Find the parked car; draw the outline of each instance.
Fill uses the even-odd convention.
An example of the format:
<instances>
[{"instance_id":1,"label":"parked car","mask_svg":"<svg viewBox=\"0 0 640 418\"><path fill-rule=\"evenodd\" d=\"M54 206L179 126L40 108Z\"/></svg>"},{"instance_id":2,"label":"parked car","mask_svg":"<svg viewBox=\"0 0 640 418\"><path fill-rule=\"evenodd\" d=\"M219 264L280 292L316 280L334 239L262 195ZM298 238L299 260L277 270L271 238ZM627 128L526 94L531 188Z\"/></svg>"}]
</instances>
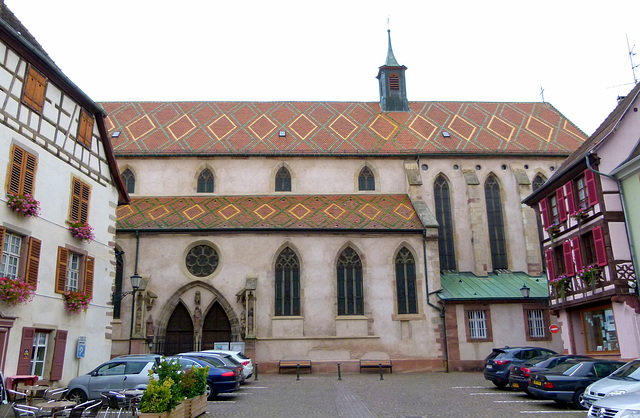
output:
<instances>
[{"instance_id":1,"label":"parked car","mask_svg":"<svg viewBox=\"0 0 640 418\"><path fill-rule=\"evenodd\" d=\"M596 401L604 397L615 396L640 391L640 358L627 363L609 376L594 383L587 388L584 395L585 401L589 406Z\"/></svg>"},{"instance_id":2,"label":"parked car","mask_svg":"<svg viewBox=\"0 0 640 418\"><path fill-rule=\"evenodd\" d=\"M88 373L77 377L71 380L68 385L67 399L77 402L79 404L91 399L100 399L100 393L108 391L119 391L129 389L146 389L149 378L148 372L155 368L161 362L161 356L157 355L126 355L114 358L100 365Z\"/></svg>"},{"instance_id":3,"label":"parked car","mask_svg":"<svg viewBox=\"0 0 640 418\"><path fill-rule=\"evenodd\" d=\"M503 348L494 348L490 354L485 359L484 376L486 380L490 380L496 387L503 388L509 383L509 374L511 366L523 364L526 361L535 357L556 355L556 352L545 348L535 347L505 347Z\"/></svg>"},{"instance_id":4,"label":"parked car","mask_svg":"<svg viewBox=\"0 0 640 418\"><path fill-rule=\"evenodd\" d=\"M529 378L532 373L536 373L548 371L562 364L568 363L572 365L584 360L591 360L591 357L562 354L557 354L549 357L543 356L534 358L525 362L520 365L512 365L509 374L509 384L512 389L520 391L524 391L529 394L528 388Z\"/></svg>"},{"instance_id":5,"label":"parked car","mask_svg":"<svg viewBox=\"0 0 640 418\"><path fill-rule=\"evenodd\" d=\"M243 374L245 379L249 379L253 373L253 364L251 358L247 357L240 351L215 350L201 350L205 353L224 354L229 355L244 366L243 369Z\"/></svg>"},{"instance_id":6,"label":"parked car","mask_svg":"<svg viewBox=\"0 0 640 418\"><path fill-rule=\"evenodd\" d=\"M183 370L189 369L192 367L205 367L209 366L209 372L207 379L206 395L208 400L212 400L220 393L227 393L232 392L238 389L240 384L240 376L235 366L218 366L218 363L208 358L203 357L199 358L179 355L165 358L169 361L174 361L178 362Z\"/></svg>"},{"instance_id":7,"label":"parked car","mask_svg":"<svg viewBox=\"0 0 640 418\"><path fill-rule=\"evenodd\" d=\"M586 388L592 383L600 379L609 375L625 364L619 361L605 360L598 360L597 359L580 362L570 367L561 373L554 373L553 370L548 372L532 374L530 380L528 388L533 395L539 398L553 400L559 403L565 403L572 402L577 408L584 409L588 409L588 405L585 403L584 394Z\"/></svg>"},{"instance_id":8,"label":"parked car","mask_svg":"<svg viewBox=\"0 0 640 418\"><path fill-rule=\"evenodd\" d=\"M588 413L588 417L593 418L601 418L605 417L609 418L636 417L640 417L640 391L615 396L600 398L591 406Z\"/></svg>"},{"instance_id":9,"label":"parked car","mask_svg":"<svg viewBox=\"0 0 640 418\"><path fill-rule=\"evenodd\" d=\"M236 361L233 357L227 354L211 353L200 351L196 352L190 352L177 354L180 356L201 357L210 358L214 358L222 362L226 366L231 366L235 367L237 371L240 376L241 384L244 383L245 379L243 371L244 366L240 362Z\"/></svg>"}]
</instances>

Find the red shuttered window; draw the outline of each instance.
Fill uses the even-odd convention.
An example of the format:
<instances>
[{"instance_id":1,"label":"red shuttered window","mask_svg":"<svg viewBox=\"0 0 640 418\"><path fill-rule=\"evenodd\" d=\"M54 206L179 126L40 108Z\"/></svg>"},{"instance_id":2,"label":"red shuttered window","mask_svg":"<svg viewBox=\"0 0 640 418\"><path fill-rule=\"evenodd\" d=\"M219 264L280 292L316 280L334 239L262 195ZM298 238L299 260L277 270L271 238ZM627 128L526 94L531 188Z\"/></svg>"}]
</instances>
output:
<instances>
[{"instance_id":1,"label":"red shuttered window","mask_svg":"<svg viewBox=\"0 0 640 418\"><path fill-rule=\"evenodd\" d=\"M558 216L560 221L565 221L567 218L567 214L565 201L565 197L563 188L560 188L556 190L556 196L558 208Z\"/></svg>"},{"instance_id":2,"label":"red shuttered window","mask_svg":"<svg viewBox=\"0 0 640 418\"><path fill-rule=\"evenodd\" d=\"M575 212L575 204L572 181L565 184L564 188L565 196L567 203L567 205L568 213L571 214Z\"/></svg>"},{"instance_id":3,"label":"red shuttered window","mask_svg":"<svg viewBox=\"0 0 640 418\"><path fill-rule=\"evenodd\" d=\"M563 251L566 276L571 277L575 275L574 261L573 260L572 254L571 241L568 240L563 243Z\"/></svg>"},{"instance_id":4,"label":"red shuttered window","mask_svg":"<svg viewBox=\"0 0 640 418\"><path fill-rule=\"evenodd\" d=\"M589 206L592 206L598 203L597 187L596 186L595 176L593 172L589 170L584 171L587 189L588 199Z\"/></svg>"},{"instance_id":5,"label":"red shuttered window","mask_svg":"<svg viewBox=\"0 0 640 418\"><path fill-rule=\"evenodd\" d=\"M549 225L549 214L547 208L547 203L546 199L542 199L539 203L540 212L542 219L543 228L547 228Z\"/></svg>"},{"instance_id":6,"label":"red shuttered window","mask_svg":"<svg viewBox=\"0 0 640 418\"><path fill-rule=\"evenodd\" d=\"M553 262L553 250L548 248L545 252L545 256L547 265L547 269L548 279L551 280L556 278Z\"/></svg>"},{"instance_id":7,"label":"red shuttered window","mask_svg":"<svg viewBox=\"0 0 640 418\"><path fill-rule=\"evenodd\" d=\"M571 239L573 255L575 262L576 267L576 271L580 271L583 267L582 254L581 255L580 241L580 237L576 237Z\"/></svg>"},{"instance_id":8,"label":"red shuttered window","mask_svg":"<svg viewBox=\"0 0 640 418\"><path fill-rule=\"evenodd\" d=\"M599 266L607 266L607 258L603 231L601 226L592 229L595 248L597 264Z\"/></svg>"}]
</instances>

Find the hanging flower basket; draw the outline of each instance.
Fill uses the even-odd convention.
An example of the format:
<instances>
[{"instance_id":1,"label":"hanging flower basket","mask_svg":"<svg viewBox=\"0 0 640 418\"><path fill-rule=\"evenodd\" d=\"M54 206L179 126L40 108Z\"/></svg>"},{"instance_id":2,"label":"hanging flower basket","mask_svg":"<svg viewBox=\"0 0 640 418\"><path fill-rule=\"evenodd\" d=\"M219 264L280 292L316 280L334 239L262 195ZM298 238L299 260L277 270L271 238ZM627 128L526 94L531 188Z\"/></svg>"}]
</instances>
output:
<instances>
[{"instance_id":1,"label":"hanging flower basket","mask_svg":"<svg viewBox=\"0 0 640 418\"><path fill-rule=\"evenodd\" d=\"M565 275L561 275L548 281L554 287L557 298L564 299L570 283L570 278Z\"/></svg>"},{"instance_id":2,"label":"hanging flower basket","mask_svg":"<svg viewBox=\"0 0 640 418\"><path fill-rule=\"evenodd\" d=\"M577 277L582 280L585 285L589 286L589 288L594 289L596 284L597 279L600 277L600 269L594 264L587 266L577 272Z\"/></svg>"},{"instance_id":3,"label":"hanging flower basket","mask_svg":"<svg viewBox=\"0 0 640 418\"><path fill-rule=\"evenodd\" d=\"M83 292L68 291L64 296L65 309L74 315L87 310L90 302L91 298Z\"/></svg>"},{"instance_id":4,"label":"hanging flower basket","mask_svg":"<svg viewBox=\"0 0 640 418\"><path fill-rule=\"evenodd\" d=\"M12 279L8 277L2 277L0 280L0 300L12 306L29 303L32 299L35 293L35 286L20 278Z\"/></svg>"},{"instance_id":5,"label":"hanging flower basket","mask_svg":"<svg viewBox=\"0 0 640 418\"><path fill-rule=\"evenodd\" d=\"M95 239L94 233L93 232L93 228L87 223L77 222L79 223L72 223L69 229L72 235L76 238L78 238L87 243L89 243Z\"/></svg>"},{"instance_id":6,"label":"hanging flower basket","mask_svg":"<svg viewBox=\"0 0 640 418\"><path fill-rule=\"evenodd\" d=\"M29 194L28 193L20 195L9 194L8 198L7 205L10 209L18 214L23 215L29 217L38 217L40 208L40 203Z\"/></svg>"},{"instance_id":7,"label":"hanging flower basket","mask_svg":"<svg viewBox=\"0 0 640 418\"><path fill-rule=\"evenodd\" d=\"M574 219L579 222L588 217L587 209L583 208L578 208L578 209L570 214L570 216Z\"/></svg>"},{"instance_id":8,"label":"hanging flower basket","mask_svg":"<svg viewBox=\"0 0 640 418\"><path fill-rule=\"evenodd\" d=\"M555 236L560 230L560 224L556 223L554 223L545 228L545 229L549 235L551 237Z\"/></svg>"}]
</instances>

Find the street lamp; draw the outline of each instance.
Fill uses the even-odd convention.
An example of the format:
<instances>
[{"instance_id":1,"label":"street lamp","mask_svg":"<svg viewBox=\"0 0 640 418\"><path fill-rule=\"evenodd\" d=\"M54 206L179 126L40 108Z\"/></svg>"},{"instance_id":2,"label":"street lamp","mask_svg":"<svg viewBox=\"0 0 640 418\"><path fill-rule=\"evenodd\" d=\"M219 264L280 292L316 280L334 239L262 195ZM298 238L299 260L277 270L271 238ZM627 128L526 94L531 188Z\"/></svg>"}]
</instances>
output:
<instances>
[{"instance_id":1,"label":"street lamp","mask_svg":"<svg viewBox=\"0 0 640 418\"><path fill-rule=\"evenodd\" d=\"M136 273L132 276L130 278L133 291L114 293L112 297L114 302L122 300L125 297L130 294L133 295L131 314L130 339L129 342L129 354L131 354L131 343L133 332L133 327L135 311L135 296L137 291L140 287L142 281L142 277Z\"/></svg>"},{"instance_id":2,"label":"street lamp","mask_svg":"<svg viewBox=\"0 0 640 418\"><path fill-rule=\"evenodd\" d=\"M524 298L529 298L530 294L530 288L527 287L526 284L523 284L523 286L520 290Z\"/></svg>"}]
</instances>

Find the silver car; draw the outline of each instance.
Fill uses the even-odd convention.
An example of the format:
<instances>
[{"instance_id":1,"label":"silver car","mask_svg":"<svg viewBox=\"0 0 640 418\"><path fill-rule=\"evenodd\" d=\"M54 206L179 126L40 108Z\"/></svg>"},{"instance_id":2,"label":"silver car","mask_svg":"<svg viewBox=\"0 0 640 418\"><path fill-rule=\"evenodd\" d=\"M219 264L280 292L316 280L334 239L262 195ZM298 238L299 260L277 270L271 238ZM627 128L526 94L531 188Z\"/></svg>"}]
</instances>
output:
<instances>
[{"instance_id":1,"label":"silver car","mask_svg":"<svg viewBox=\"0 0 640 418\"><path fill-rule=\"evenodd\" d=\"M253 366L251 358L245 356L242 352L238 351L216 350L204 350L201 352L208 353L216 353L225 354L229 355L244 366L243 369L243 374L245 379L249 379L253 373Z\"/></svg>"},{"instance_id":2,"label":"silver car","mask_svg":"<svg viewBox=\"0 0 640 418\"><path fill-rule=\"evenodd\" d=\"M605 418L640 417L640 392L633 392L631 393L609 397L602 398L595 402L590 408L588 413L588 417L595 418Z\"/></svg>"},{"instance_id":3,"label":"silver car","mask_svg":"<svg viewBox=\"0 0 640 418\"><path fill-rule=\"evenodd\" d=\"M77 377L71 380L68 385L67 399L74 401L78 403L82 403L89 399L101 399L101 392L116 391L120 391L128 389L146 389L149 379L149 371L153 369L160 363L161 359L160 355L127 355L117 357L102 364L87 374Z\"/></svg>"},{"instance_id":4,"label":"silver car","mask_svg":"<svg viewBox=\"0 0 640 418\"><path fill-rule=\"evenodd\" d=\"M584 399L586 404L590 406L602 398L622 395L628 393L640 391L640 358L627 363L608 376L593 383L587 387L584 393Z\"/></svg>"}]
</instances>

